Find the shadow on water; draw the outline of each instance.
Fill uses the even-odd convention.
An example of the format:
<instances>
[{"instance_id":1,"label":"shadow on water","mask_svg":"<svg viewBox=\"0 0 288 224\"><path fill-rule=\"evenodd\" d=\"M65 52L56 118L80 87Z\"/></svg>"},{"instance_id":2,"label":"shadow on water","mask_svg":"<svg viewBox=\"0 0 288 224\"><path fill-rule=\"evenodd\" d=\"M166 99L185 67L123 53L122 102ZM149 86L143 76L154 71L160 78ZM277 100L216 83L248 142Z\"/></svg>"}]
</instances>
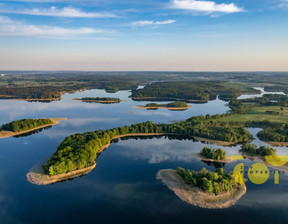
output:
<instances>
[{"instance_id":1,"label":"shadow on water","mask_svg":"<svg viewBox=\"0 0 288 224\"><path fill-rule=\"evenodd\" d=\"M213 166L217 169L218 168L224 168L225 167L225 163L221 163L208 161L201 160L201 162L202 162L207 165L209 166Z\"/></svg>"},{"instance_id":2,"label":"shadow on water","mask_svg":"<svg viewBox=\"0 0 288 224\"><path fill-rule=\"evenodd\" d=\"M18 135L12 136L15 138L27 137L28 136L42 132L44 130L46 130L52 128L52 126L49 126L39 129L33 131Z\"/></svg>"}]
</instances>

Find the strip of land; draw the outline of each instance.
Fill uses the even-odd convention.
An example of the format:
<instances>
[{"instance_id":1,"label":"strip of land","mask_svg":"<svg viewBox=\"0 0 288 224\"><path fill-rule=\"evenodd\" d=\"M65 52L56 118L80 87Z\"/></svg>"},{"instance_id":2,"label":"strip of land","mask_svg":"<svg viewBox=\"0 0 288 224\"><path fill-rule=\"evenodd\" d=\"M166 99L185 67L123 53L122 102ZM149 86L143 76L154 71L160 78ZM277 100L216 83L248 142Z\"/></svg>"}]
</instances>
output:
<instances>
[{"instance_id":1,"label":"strip of land","mask_svg":"<svg viewBox=\"0 0 288 224\"><path fill-rule=\"evenodd\" d=\"M2 138L6 138L20 135L31 132L37 130L47 127L52 126L58 124L59 124L60 119L61 120L67 120L67 118L50 118L50 119L52 123L50 124L39 126L32 129L27 130L18 132L6 131L0 131L0 139Z\"/></svg>"},{"instance_id":2,"label":"strip of land","mask_svg":"<svg viewBox=\"0 0 288 224\"><path fill-rule=\"evenodd\" d=\"M202 208L213 209L219 209L228 208L234 205L246 192L246 185L242 184L239 189L234 189L228 192L222 193L217 195L210 193L205 192L199 188L190 186L186 184L181 177L177 174L176 170L170 169L163 169L158 172L156 176L157 179L160 180L182 200L192 205L197 206Z\"/></svg>"},{"instance_id":3,"label":"strip of land","mask_svg":"<svg viewBox=\"0 0 288 224\"><path fill-rule=\"evenodd\" d=\"M191 105L187 105L186 107L169 107L164 104L165 105L160 105L156 107L142 106L133 106L133 108L142 109L161 109L176 110L185 110L192 107Z\"/></svg>"},{"instance_id":4,"label":"strip of land","mask_svg":"<svg viewBox=\"0 0 288 224\"><path fill-rule=\"evenodd\" d=\"M184 100L186 102L202 103L206 103L209 101L207 100L201 100L185 99L180 98L164 97L131 97L132 100L139 101L139 100L142 101L147 100L168 101L182 101Z\"/></svg>"},{"instance_id":5,"label":"strip of land","mask_svg":"<svg viewBox=\"0 0 288 224\"><path fill-rule=\"evenodd\" d=\"M78 98L74 98L71 100L77 101L88 102L103 103L113 103L124 102L128 102L128 100L108 100L110 101L106 100L86 100Z\"/></svg>"}]
</instances>

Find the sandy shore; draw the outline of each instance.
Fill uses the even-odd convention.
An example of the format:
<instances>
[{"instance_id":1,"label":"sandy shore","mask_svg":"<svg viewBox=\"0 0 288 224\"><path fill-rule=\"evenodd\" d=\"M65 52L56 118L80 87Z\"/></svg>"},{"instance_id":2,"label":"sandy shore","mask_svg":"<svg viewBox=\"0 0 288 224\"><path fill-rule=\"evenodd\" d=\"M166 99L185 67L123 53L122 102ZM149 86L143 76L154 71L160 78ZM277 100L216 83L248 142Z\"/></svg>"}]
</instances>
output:
<instances>
[{"instance_id":1,"label":"sandy shore","mask_svg":"<svg viewBox=\"0 0 288 224\"><path fill-rule=\"evenodd\" d=\"M61 120L67 120L67 118L50 118L50 119L52 122L52 124L50 124L39 126L35 128L19 132L5 131L0 131L0 139L3 138L5 138L19 135L31 132L32 131L38 130L46 127L52 126L58 124L59 124L60 119Z\"/></svg>"},{"instance_id":2,"label":"sandy shore","mask_svg":"<svg viewBox=\"0 0 288 224\"><path fill-rule=\"evenodd\" d=\"M238 189L233 189L232 191L221 193L217 195L210 193L206 193L202 190L198 188L190 186L184 183L183 179L177 174L176 170L170 169L163 169L158 172L156 176L157 179L160 180L182 200L192 205L208 209L219 209L228 208L234 205L246 192L246 185L244 184Z\"/></svg>"},{"instance_id":3,"label":"sandy shore","mask_svg":"<svg viewBox=\"0 0 288 224\"><path fill-rule=\"evenodd\" d=\"M193 137L194 139L198 141L208 142L211 143L221 146L229 146L234 144L236 143L232 143L224 141L214 140L200 137L194 136Z\"/></svg>"},{"instance_id":4,"label":"sandy shore","mask_svg":"<svg viewBox=\"0 0 288 224\"><path fill-rule=\"evenodd\" d=\"M274 147L283 147L288 146L288 142L279 142L267 141L269 142L265 142Z\"/></svg>"},{"instance_id":5,"label":"sandy shore","mask_svg":"<svg viewBox=\"0 0 288 224\"><path fill-rule=\"evenodd\" d=\"M230 163L235 162L238 160L233 160L228 157L227 157L223 160L218 160L207 158L203 156L199 153L197 154L200 159L204 161L210 162L223 163Z\"/></svg>"},{"instance_id":6,"label":"sandy shore","mask_svg":"<svg viewBox=\"0 0 288 224\"><path fill-rule=\"evenodd\" d=\"M187 107L172 107L162 106L160 105L156 107L139 106L132 106L133 108L140 109L161 109L176 110L185 110L192 107L191 105L187 105Z\"/></svg>"}]
</instances>

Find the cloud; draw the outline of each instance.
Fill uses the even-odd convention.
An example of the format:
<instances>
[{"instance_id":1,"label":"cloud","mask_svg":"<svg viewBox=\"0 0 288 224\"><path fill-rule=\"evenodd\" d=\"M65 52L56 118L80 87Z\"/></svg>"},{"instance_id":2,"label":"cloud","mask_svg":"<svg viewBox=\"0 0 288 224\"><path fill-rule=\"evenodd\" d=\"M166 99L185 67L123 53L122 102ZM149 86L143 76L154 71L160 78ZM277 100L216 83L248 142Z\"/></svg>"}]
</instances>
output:
<instances>
[{"instance_id":1,"label":"cloud","mask_svg":"<svg viewBox=\"0 0 288 224\"><path fill-rule=\"evenodd\" d=\"M131 23L131 26L134 27L152 26L164 25L171 24L175 23L176 21L177 20L168 19L170 20L160 21L148 21L150 20L142 21L136 21Z\"/></svg>"},{"instance_id":2,"label":"cloud","mask_svg":"<svg viewBox=\"0 0 288 224\"><path fill-rule=\"evenodd\" d=\"M76 8L70 7L65 7L61 9L58 8L54 6L53 6L47 9L40 9L36 8L32 9L14 10L6 10L0 9L1 14L2 13L21 14L29 15L46 16L64 17L75 18L113 18L118 17L118 16L112 13L104 12L100 13L90 12L84 12Z\"/></svg>"},{"instance_id":3,"label":"cloud","mask_svg":"<svg viewBox=\"0 0 288 224\"><path fill-rule=\"evenodd\" d=\"M111 33L111 31L104 30L85 27L73 29L65 28L54 26L42 26L26 24L22 22L12 20L7 17L0 16L0 36L54 36L60 36L75 35L96 34L107 33Z\"/></svg>"},{"instance_id":4,"label":"cloud","mask_svg":"<svg viewBox=\"0 0 288 224\"><path fill-rule=\"evenodd\" d=\"M218 4L216 2L210 1L187 0L172 0L172 4L173 8L188 10L196 11L200 12L213 13L217 12L222 13L234 13L243 11L243 9L238 7L233 3L227 4L224 3Z\"/></svg>"}]
</instances>

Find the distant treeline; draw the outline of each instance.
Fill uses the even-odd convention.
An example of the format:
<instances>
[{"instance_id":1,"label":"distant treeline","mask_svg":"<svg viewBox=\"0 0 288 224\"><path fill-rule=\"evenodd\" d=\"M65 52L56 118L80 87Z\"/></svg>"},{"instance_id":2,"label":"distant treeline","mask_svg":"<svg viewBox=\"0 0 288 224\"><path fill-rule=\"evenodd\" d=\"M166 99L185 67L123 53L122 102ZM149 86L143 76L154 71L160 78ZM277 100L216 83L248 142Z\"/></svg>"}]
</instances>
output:
<instances>
[{"instance_id":1,"label":"distant treeline","mask_svg":"<svg viewBox=\"0 0 288 224\"><path fill-rule=\"evenodd\" d=\"M227 141L233 143L238 143L247 142L252 139L252 135L242 126L232 126L228 124L210 120L211 117L221 117L221 115L193 117L184 122L169 124L156 124L152 122L139 123L119 128L115 128L108 130L100 130L93 132L89 132L81 134L75 134L68 137L59 145L57 150L44 166L45 172L50 175L55 175L83 168L88 167L94 164L99 150L102 146L110 143L112 139L120 135L157 133L168 134L174 134L184 136L195 136L218 140ZM209 121L205 118L209 116Z\"/></svg>"},{"instance_id":2,"label":"distant treeline","mask_svg":"<svg viewBox=\"0 0 288 224\"><path fill-rule=\"evenodd\" d=\"M227 88L223 84L222 82L196 81L198 82L160 82L154 83L147 85L143 89L133 90L131 97L134 98L148 97L163 98L172 98L196 100L209 100L216 99L217 94L222 99L232 99L236 98L241 95L241 91L235 89Z\"/></svg>"},{"instance_id":3,"label":"distant treeline","mask_svg":"<svg viewBox=\"0 0 288 224\"><path fill-rule=\"evenodd\" d=\"M191 185L189 186L197 187L203 190L207 193L213 193L217 195L222 192L228 192L236 188L239 188L240 184L235 181L232 175L225 172L224 172L223 168L217 168L216 172L209 171L204 168L200 171L187 170L183 168L179 167L177 169L177 174L182 177L182 178L186 184Z\"/></svg>"},{"instance_id":4,"label":"distant treeline","mask_svg":"<svg viewBox=\"0 0 288 224\"><path fill-rule=\"evenodd\" d=\"M266 94L261 97L252 98L248 99L243 99L242 98L241 103L254 103L265 106L288 106L288 96L284 95L270 94Z\"/></svg>"},{"instance_id":5,"label":"distant treeline","mask_svg":"<svg viewBox=\"0 0 288 224\"><path fill-rule=\"evenodd\" d=\"M52 124L53 122L49 119L24 119L22 120L15 121L2 125L2 128L1 126L0 131L6 131L19 132L29 130L40 126Z\"/></svg>"}]
</instances>

